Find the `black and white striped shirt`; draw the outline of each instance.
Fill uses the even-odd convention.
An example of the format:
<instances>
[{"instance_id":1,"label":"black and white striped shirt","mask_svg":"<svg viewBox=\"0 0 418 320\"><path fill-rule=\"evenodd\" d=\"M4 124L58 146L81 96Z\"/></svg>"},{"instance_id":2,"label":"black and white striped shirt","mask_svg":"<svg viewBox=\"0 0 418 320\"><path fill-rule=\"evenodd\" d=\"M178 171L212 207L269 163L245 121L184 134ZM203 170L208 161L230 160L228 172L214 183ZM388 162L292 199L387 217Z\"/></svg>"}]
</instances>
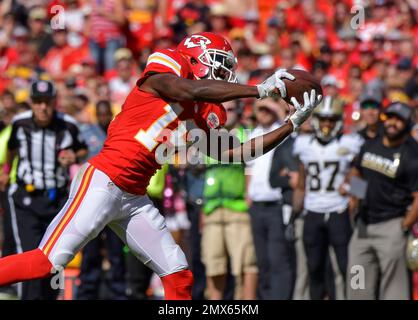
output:
<instances>
[{"instance_id":1,"label":"black and white striped shirt","mask_svg":"<svg viewBox=\"0 0 418 320\"><path fill-rule=\"evenodd\" d=\"M81 149L88 149L81 135L77 126L77 122L71 117L65 114L56 112L49 126L44 128L38 127L34 121L32 111L27 111L15 117L12 123L12 130L8 145L8 150L18 150L18 163L16 180L18 184L23 185L32 184L38 190L45 190L55 188L63 188L68 182L68 169L60 166L58 160L58 155L61 150L71 149L75 152Z\"/></svg>"}]
</instances>

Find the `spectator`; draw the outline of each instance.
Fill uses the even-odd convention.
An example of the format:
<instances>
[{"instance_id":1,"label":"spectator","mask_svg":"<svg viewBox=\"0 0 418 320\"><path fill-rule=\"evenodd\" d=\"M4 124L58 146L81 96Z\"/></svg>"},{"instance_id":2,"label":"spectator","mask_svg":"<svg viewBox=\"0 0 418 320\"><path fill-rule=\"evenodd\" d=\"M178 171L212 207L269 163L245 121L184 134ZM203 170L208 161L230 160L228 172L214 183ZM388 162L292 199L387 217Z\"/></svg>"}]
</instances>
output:
<instances>
[{"instance_id":1,"label":"spectator","mask_svg":"<svg viewBox=\"0 0 418 320\"><path fill-rule=\"evenodd\" d=\"M135 85L137 74L134 73L132 54L130 50L126 48L121 48L116 51L114 56L116 65L116 76L112 78L109 82L109 87L111 94L111 98L112 102L120 106L121 106L125 99L125 98Z\"/></svg>"},{"instance_id":2,"label":"spectator","mask_svg":"<svg viewBox=\"0 0 418 320\"><path fill-rule=\"evenodd\" d=\"M363 283L361 290L352 279L356 276L351 272L346 282L354 285L347 286L349 299L410 299L409 280L405 256L407 233L418 219L418 169L416 159L418 155L418 143L409 135L412 124L412 111L408 105L394 101L385 111L384 131L383 135L368 141L363 146L351 172L351 176L363 179L351 193L358 204L358 217L354 233L349 245L349 270L356 266L363 266Z\"/></svg>"},{"instance_id":3,"label":"spectator","mask_svg":"<svg viewBox=\"0 0 418 320\"><path fill-rule=\"evenodd\" d=\"M51 34L46 30L47 15L46 8L40 6L38 7L34 7L29 11L28 18L28 24L30 35L29 40L34 43L36 47L36 51L41 58L45 57L50 48L53 46L53 40Z\"/></svg>"},{"instance_id":4,"label":"spectator","mask_svg":"<svg viewBox=\"0 0 418 320\"><path fill-rule=\"evenodd\" d=\"M7 70L13 64L17 63L18 59L18 53L20 49L25 42L28 38L28 32L26 28L22 27L16 27L11 35L7 35L6 33L2 33L0 40L0 60L1 58L0 70L3 72ZM9 41L13 42L16 44L11 46Z\"/></svg>"},{"instance_id":5,"label":"spectator","mask_svg":"<svg viewBox=\"0 0 418 320\"><path fill-rule=\"evenodd\" d=\"M129 7L126 14L129 29L127 45L130 50L137 56L143 51L152 46L154 32L159 32L160 28L156 26L155 8L156 2L152 3L152 2L138 0L136 1L129 1Z\"/></svg>"},{"instance_id":6,"label":"spectator","mask_svg":"<svg viewBox=\"0 0 418 320\"><path fill-rule=\"evenodd\" d=\"M15 98L12 92L6 90L1 97L1 116L2 114L0 137L0 146L1 150L0 157L0 165L3 166L6 161L7 145L12 129L11 123L12 119L17 113ZM0 199L2 222L2 245L1 256L3 257L17 253L16 249L16 245L13 233L12 218L8 198L8 187L4 192L0 192ZM1 288L0 294L7 296L5 297L13 298L17 296L15 288L11 286L5 288ZM16 167L17 163L15 158L13 164L13 168L11 172L11 183L15 183Z\"/></svg>"},{"instance_id":7,"label":"spectator","mask_svg":"<svg viewBox=\"0 0 418 320\"><path fill-rule=\"evenodd\" d=\"M335 299L334 284L327 290L326 281L327 261L329 254L329 245L333 248L337 260L339 272L345 277L347 266L347 249L351 234L351 228L348 210L348 197L342 197L338 191L340 186L343 182L350 164L363 142L361 136L342 135L343 125L342 119L343 113L343 105L341 101L326 95L321 103L314 112L312 123L314 130L314 134L297 137L293 151L299 160L299 181L294 196L294 204L293 208L297 214L305 209L304 220L303 241L306 254L309 277L309 284L310 298L314 300L323 299L327 296L331 299Z\"/></svg>"},{"instance_id":8,"label":"spectator","mask_svg":"<svg viewBox=\"0 0 418 320\"><path fill-rule=\"evenodd\" d=\"M177 12L176 19L175 17L173 25L173 29L175 36L175 42L178 43L186 34L190 34L190 28L194 25L198 25L200 29L206 30L209 23L209 14L210 10L208 6L204 0L188 0Z\"/></svg>"},{"instance_id":9,"label":"spectator","mask_svg":"<svg viewBox=\"0 0 418 320\"><path fill-rule=\"evenodd\" d=\"M235 280L235 299L251 300L256 298L257 269L250 221L245 200L245 180L244 167L240 164L221 164L212 159L208 158L208 166L206 170L205 183L203 193L205 202L203 208L204 213L202 235L202 257L206 268L208 295L210 300L219 300L223 298L225 291L228 269L228 261L230 261L231 272ZM240 122L240 112L238 104L234 101L224 103L227 114L227 120L224 126L229 130L234 129L236 135L242 143L246 140L245 131Z\"/></svg>"},{"instance_id":10,"label":"spectator","mask_svg":"<svg viewBox=\"0 0 418 320\"><path fill-rule=\"evenodd\" d=\"M75 37L76 36L80 37L84 31L86 21L85 12L84 12L86 8L78 4L79 0L64 0L65 5L65 29L67 29L71 37Z\"/></svg>"},{"instance_id":11,"label":"spectator","mask_svg":"<svg viewBox=\"0 0 418 320\"><path fill-rule=\"evenodd\" d=\"M70 100L70 104L66 112L67 113L72 116L81 124L93 124L95 118L97 114L97 104L96 107L96 111L94 117L90 114L90 109L89 111L90 103L87 91L81 88L77 88L79 89L75 89L73 93L74 95L66 98Z\"/></svg>"},{"instance_id":12,"label":"spectator","mask_svg":"<svg viewBox=\"0 0 418 320\"><path fill-rule=\"evenodd\" d=\"M296 59L294 51L290 48L286 48L282 50L281 51L279 65L283 68L287 69L291 69L297 67L301 67L296 65Z\"/></svg>"},{"instance_id":13,"label":"spectator","mask_svg":"<svg viewBox=\"0 0 418 320\"><path fill-rule=\"evenodd\" d=\"M304 260L304 252L297 247L298 243L294 242L301 239L300 230L300 219L297 223L292 216L292 206L293 190L296 188L298 179L298 169L297 162L293 155L292 151L296 136L294 135L287 139L274 151L269 179L271 187L281 189L283 197L282 213L283 215L283 222L286 227L284 234L285 239L288 241L287 249L285 245L281 246L288 250L283 250L286 259L292 267L292 276L295 280L295 290L292 298L298 300L302 299L306 296L307 290L307 276L305 282L303 279L305 271L306 257ZM295 253L297 249L299 252ZM293 228L295 230L289 230Z\"/></svg>"},{"instance_id":14,"label":"spectator","mask_svg":"<svg viewBox=\"0 0 418 320\"><path fill-rule=\"evenodd\" d=\"M210 9L209 21L210 27L211 32L214 32L222 35L222 36L226 37L228 36L228 32L230 28L227 17L227 10L225 6L223 4L219 3L212 6Z\"/></svg>"},{"instance_id":15,"label":"spectator","mask_svg":"<svg viewBox=\"0 0 418 320\"><path fill-rule=\"evenodd\" d=\"M173 40L174 35L172 29L170 28L163 28L159 30L158 30L154 38L154 48L157 49L171 49L176 46Z\"/></svg>"},{"instance_id":16,"label":"spectator","mask_svg":"<svg viewBox=\"0 0 418 320\"><path fill-rule=\"evenodd\" d=\"M359 133L365 140L369 140L377 137L381 135L383 128L379 118L379 114L382 107L382 96L379 91L369 87L364 92L360 98L361 117L364 121L366 125Z\"/></svg>"},{"instance_id":17,"label":"spectator","mask_svg":"<svg viewBox=\"0 0 418 320\"><path fill-rule=\"evenodd\" d=\"M330 74L328 74L324 76L321 81L321 87L322 85L324 95L331 96L329 97L336 98L339 92L339 86L337 80L335 76Z\"/></svg>"},{"instance_id":18,"label":"spectator","mask_svg":"<svg viewBox=\"0 0 418 320\"><path fill-rule=\"evenodd\" d=\"M269 180L270 170L274 152L273 150L247 164L247 200L250 206L249 212L251 217L251 224L259 273L258 295L259 299L275 300L278 299L292 299L295 277L293 257L287 241L284 236L284 232L285 226L283 220L282 206L283 200L283 196L280 188L271 188ZM251 134L249 138L253 138L273 130L279 126L278 119L278 106L276 102L270 99L256 101L255 108L255 114L257 119L258 125Z\"/></svg>"},{"instance_id":19,"label":"spectator","mask_svg":"<svg viewBox=\"0 0 418 320\"><path fill-rule=\"evenodd\" d=\"M42 60L40 64L51 77L56 81L60 81L64 80L67 76L69 70L72 65L77 63L80 55L81 51L69 45L67 37L68 37L67 29L58 29L53 32L52 36L54 44L50 49L46 55Z\"/></svg>"},{"instance_id":20,"label":"spectator","mask_svg":"<svg viewBox=\"0 0 418 320\"><path fill-rule=\"evenodd\" d=\"M124 46L125 39L121 29L125 25L124 8L124 2L113 0L104 0L98 1L90 0L89 2L91 10L88 17L88 21L86 25L86 29L88 31L90 54L97 63L99 74L109 70L111 70L114 66L114 55L117 49Z\"/></svg>"}]
</instances>

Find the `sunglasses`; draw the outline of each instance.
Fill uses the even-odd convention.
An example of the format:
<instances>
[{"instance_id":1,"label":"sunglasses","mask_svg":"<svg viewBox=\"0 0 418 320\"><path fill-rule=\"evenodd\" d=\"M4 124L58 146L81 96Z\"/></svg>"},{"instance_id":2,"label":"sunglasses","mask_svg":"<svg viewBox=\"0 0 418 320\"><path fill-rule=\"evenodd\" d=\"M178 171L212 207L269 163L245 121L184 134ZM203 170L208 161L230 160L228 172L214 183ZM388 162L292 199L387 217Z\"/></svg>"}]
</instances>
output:
<instances>
[{"instance_id":1,"label":"sunglasses","mask_svg":"<svg viewBox=\"0 0 418 320\"><path fill-rule=\"evenodd\" d=\"M376 103L366 103L362 105L361 104L361 109L380 109L380 105Z\"/></svg>"},{"instance_id":2,"label":"sunglasses","mask_svg":"<svg viewBox=\"0 0 418 320\"><path fill-rule=\"evenodd\" d=\"M32 98L32 102L35 104L39 104L45 102L43 103L50 104L54 99L55 98L43 97L35 97L37 98Z\"/></svg>"},{"instance_id":3,"label":"sunglasses","mask_svg":"<svg viewBox=\"0 0 418 320\"><path fill-rule=\"evenodd\" d=\"M268 112L270 113L274 113L269 107L265 106L259 106L258 109L258 111Z\"/></svg>"},{"instance_id":4,"label":"sunglasses","mask_svg":"<svg viewBox=\"0 0 418 320\"><path fill-rule=\"evenodd\" d=\"M341 120L341 117L335 116L317 116L318 120L321 121L336 121L334 122Z\"/></svg>"}]
</instances>

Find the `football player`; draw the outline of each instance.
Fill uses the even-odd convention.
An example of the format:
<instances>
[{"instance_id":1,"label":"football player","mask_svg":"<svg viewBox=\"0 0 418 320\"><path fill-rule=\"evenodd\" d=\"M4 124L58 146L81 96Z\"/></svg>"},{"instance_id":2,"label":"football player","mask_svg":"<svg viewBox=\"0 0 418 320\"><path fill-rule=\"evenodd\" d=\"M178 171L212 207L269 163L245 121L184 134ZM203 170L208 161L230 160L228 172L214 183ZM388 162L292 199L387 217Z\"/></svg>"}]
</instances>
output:
<instances>
[{"instance_id":1,"label":"football player","mask_svg":"<svg viewBox=\"0 0 418 320\"><path fill-rule=\"evenodd\" d=\"M304 219L303 242L307 258L310 292L311 299L323 299L326 293L325 284L326 264L329 245L333 247L337 260L338 267L344 278L347 265L347 249L351 234L351 225L348 212L349 198L339 193L339 187L344 181L354 156L358 153L363 141L359 135L343 135L343 105L341 100L326 96L314 112L312 120L313 134L300 136L296 139L293 151L299 160L299 182L294 193L294 212L300 212L304 209Z\"/></svg>"},{"instance_id":2,"label":"football player","mask_svg":"<svg viewBox=\"0 0 418 320\"><path fill-rule=\"evenodd\" d=\"M82 167L72 182L69 199L48 228L37 249L0 259L0 285L50 276L53 268L65 266L84 245L108 225L116 232L138 258L161 277L166 299L190 299L193 279L183 252L170 235L162 216L146 195L146 188L150 179L160 166L155 150L164 142L161 136L164 132L180 130L181 121L192 119L198 127L207 132L211 129L219 129L224 123L226 118L224 109L220 103L230 100L248 97L261 99L270 96L286 97L286 87L282 79L294 80L293 76L281 68L262 83L255 86L237 84L234 70L237 62L230 45L224 38L216 34L205 32L189 36L182 41L175 50L160 49L149 56L145 70L124 102L122 109L109 126L107 139L101 152ZM304 93L303 106L293 99L295 111L283 126L264 136L262 140L263 152L267 152L276 146L305 121L322 98L313 91ZM219 155L220 159L237 152L243 160L246 154L254 154L256 143L251 140L234 148L225 148Z\"/></svg>"}]
</instances>

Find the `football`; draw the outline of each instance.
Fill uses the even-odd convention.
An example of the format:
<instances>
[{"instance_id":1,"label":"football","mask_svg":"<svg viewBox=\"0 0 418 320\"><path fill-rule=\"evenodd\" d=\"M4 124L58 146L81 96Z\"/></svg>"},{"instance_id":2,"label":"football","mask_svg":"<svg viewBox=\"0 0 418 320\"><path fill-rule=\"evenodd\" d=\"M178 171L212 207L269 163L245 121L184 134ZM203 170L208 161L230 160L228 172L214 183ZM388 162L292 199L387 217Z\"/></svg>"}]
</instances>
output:
<instances>
[{"instance_id":1,"label":"football","mask_svg":"<svg viewBox=\"0 0 418 320\"><path fill-rule=\"evenodd\" d=\"M287 79L283 79L286 85L286 89L287 95L284 99L287 103L291 103L290 98L295 97L300 104L303 105L303 92L309 92L313 89L315 89L317 95L319 94L323 95L321 86L318 80L317 80L308 72L303 70L297 69L289 69L286 71L295 76L295 80L292 81Z\"/></svg>"}]
</instances>

